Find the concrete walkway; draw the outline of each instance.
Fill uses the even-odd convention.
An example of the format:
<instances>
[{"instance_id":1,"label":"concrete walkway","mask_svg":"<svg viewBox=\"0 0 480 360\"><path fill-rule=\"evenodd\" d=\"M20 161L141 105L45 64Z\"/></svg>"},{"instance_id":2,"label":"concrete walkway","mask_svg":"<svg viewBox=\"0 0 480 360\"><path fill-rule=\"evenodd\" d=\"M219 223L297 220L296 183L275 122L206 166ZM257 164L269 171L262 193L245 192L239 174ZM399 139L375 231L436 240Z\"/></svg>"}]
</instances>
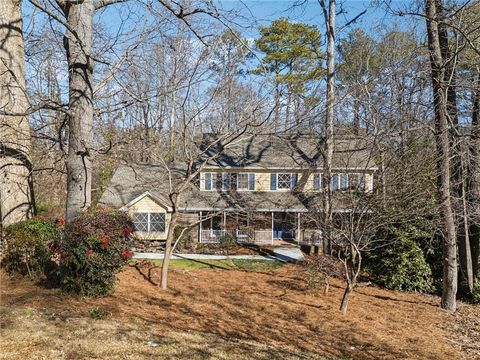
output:
<instances>
[{"instance_id":1,"label":"concrete walkway","mask_svg":"<svg viewBox=\"0 0 480 360\"><path fill-rule=\"evenodd\" d=\"M208 260L240 259L247 260L274 260L284 262L301 261L305 260L303 254L298 248L273 248L272 254L266 255L220 255L198 254L174 254L171 259ZM164 253L139 253L135 252L133 256L134 259L164 259Z\"/></svg>"},{"instance_id":2,"label":"concrete walkway","mask_svg":"<svg viewBox=\"0 0 480 360\"><path fill-rule=\"evenodd\" d=\"M273 256L281 261L288 262L300 262L305 260L305 258L302 252L299 248L295 247L275 247L272 249L273 255L271 256Z\"/></svg>"}]
</instances>

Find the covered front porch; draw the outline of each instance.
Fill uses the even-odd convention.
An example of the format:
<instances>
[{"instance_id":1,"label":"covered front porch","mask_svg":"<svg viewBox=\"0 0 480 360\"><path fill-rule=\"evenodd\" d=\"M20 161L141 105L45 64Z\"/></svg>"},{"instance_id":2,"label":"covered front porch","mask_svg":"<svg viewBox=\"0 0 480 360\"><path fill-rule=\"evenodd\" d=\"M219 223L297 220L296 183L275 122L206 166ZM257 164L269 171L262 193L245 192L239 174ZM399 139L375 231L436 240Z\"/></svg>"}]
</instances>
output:
<instances>
[{"instance_id":1,"label":"covered front porch","mask_svg":"<svg viewBox=\"0 0 480 360\"><path fill-rule=\"evenodd\" d=\"M274 211L266 212L232 212L225 211L221 212L200 212L199 216L201 220L199 223L199 243L220 243L224 240L228 240L232 239L241 244L250 244L268 246L282 246L290 244L297 245L301 244L320 245L322 241L321 232L312 220L303 213L299 212Z\"/></svg>"}]
</instances>

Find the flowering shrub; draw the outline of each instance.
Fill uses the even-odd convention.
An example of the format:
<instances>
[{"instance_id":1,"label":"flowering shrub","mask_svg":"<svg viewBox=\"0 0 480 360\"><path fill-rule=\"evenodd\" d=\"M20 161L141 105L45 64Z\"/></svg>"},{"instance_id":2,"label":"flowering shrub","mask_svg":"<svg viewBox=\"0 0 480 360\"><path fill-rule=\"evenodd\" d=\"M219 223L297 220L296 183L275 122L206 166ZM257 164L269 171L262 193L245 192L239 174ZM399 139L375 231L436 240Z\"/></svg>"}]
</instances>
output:
<instances>
[{"instance_id":1,"label":"flowering shrub","mask_svg":"<svg viewBox=\"0 0 480 360\"><path fill-rule=\"evenodd\" d=\"M2 261L2 266L10 273L16 273L22 275L27 275L32 278L36 278L44 273L53 266L51 265L54 254L58 248L57 245L62 236L63 230L58 221L50 220L39 217L36 217L31 219L19 222L6 228L5 234L4 251L4 257Z\"/></svg>"},{"instance_id":2,"label":"flowering shrub","mask_svg":"<svg viewBox=\"0 0 480 360\"><path fill-rule=\"evenodd\" d=\"M66 291L88 296L102 296L111 292L115 284L115 274L120 271L132 256L131 246L132 240L132 222L126 213L114 210L101 209L87 212L82 214L66 225L66 236L61 245L61 258L60 262L62 277L61 287Z\"/></svg>"}]
</instances>

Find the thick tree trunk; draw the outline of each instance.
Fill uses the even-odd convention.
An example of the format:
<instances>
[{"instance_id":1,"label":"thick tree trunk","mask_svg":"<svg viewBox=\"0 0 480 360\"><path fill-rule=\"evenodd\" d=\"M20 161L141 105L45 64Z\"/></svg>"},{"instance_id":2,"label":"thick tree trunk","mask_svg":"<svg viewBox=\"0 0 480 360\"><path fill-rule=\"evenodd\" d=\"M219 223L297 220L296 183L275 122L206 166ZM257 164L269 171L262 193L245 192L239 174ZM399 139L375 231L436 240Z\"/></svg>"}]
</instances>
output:
<instances>
[{"instance_id":1,"label":"thick tree trunk","mask_svg":"<svg viewBox=\"0 0 480 360\"><path fill-rule=\"evenodd\" d=\"M29 124L26 114L28 107L28 101L26 92L25 79L24 43L23 39L22 23L21 0L1 0L0 5L0 137L0 222L2 227L12 224L30 217L34 210L32 174L32 166L30 158L31 137Z\"/></svg>"},{"instance_id":2,"label":"thick tree trunk","mask_svg":"<svg viewBox=\"0 0 480 360\"><path fill-rule=\"evenodd\" d=\"M167 233L167 238L166 242L163 262L162 266L161 279L161 289L167 289L168 285L168 277L169 265L171 257L173 253L173 249L172 245L173 243L174 229L176 225L178 217L178 213L174 210L172 213Z\"/></svg>"},{"instance_id":3,"label":"thick tree trunk","mask_svg":"<svg viewBox=\"0 0 480 360\"><path fill-rule=\"evenodd\" d=\"M471 161L469 175L470 173L469 186L469 199L470 209L473 209L469 230L472 258L474 278L478 279L480 276L480 215L480 66L476 67L476 76L474 76L472 98L473 102L472 115L472 127L470 137L470 151Z\"/></svg>"},{"instance_id":4,"label":"thick tree trunk","mask_svg":"<svg viewBox=\"0 0 480 360\"><path fill-rule=\"evenodd\" d=\"M69 137L69 142L67 162L67 220L71 220L82 212L91 206L91 184L92 176L91 149L93 138L93 90L92 86L93 70L93 61L91 57L92 41L92 21L94 10L93 0L86 0L81 2L71 3L64 8L68 24L75 34L67 30L66 43L66 48L69 71L69 117L68 121Z\"/></svg>"},{"instance_id":5,"label":"thick tree trunk","mask_svg":"<svg viewBox=\"0 0 480 360\"><path fill-rule=\"evenodd\" d=\"M447 44L447 39L440 38L446 35L443 31L439 31L439 24L442 14L440 0L426 0L426 12L428 39L430 54L431 72L433 87L433 96L435 115L435 137L438 157L437 168L439 194L438 201L441 214L443 238L443 283L441 307L450 311L456 311L457 275L458 277L456 231L452 206L451 181L451 146L449 132L449 117L447 94L448 93L444 54L446 50L442 44Z\"/></svg>"},{"instance_id":6,"label":"thick tree trunk","mask_svg":"<svg viewBox=\"0 0 480 360\"><path fill-rule=\"evenodd\" d=\"M327 95L326 104L325 129L325 142L323 154L323 173L324 177L323 186L323 214L326 237L325 235L326 242L324 250L327 254L331 254L332 242L331 236L332 218L332 211L331 188L330 186L332 173L332 164L334 141L333 129L334 117L335 89L335 22L336 12L335 7L336 3L335 0L329 0L328 12L323 1L321 3L323 8L325 20L327 24Z\"/></svg>"}]
</instances>

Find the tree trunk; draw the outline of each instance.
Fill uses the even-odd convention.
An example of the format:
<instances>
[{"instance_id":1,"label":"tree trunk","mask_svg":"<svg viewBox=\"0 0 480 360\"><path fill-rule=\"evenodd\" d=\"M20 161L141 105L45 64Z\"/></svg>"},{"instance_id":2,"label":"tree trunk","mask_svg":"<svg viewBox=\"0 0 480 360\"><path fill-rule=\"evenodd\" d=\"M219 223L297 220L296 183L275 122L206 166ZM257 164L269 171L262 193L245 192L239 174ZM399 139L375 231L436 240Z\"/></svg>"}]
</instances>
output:
<instances>
[{"instance_id":1,"label":"tree trunk","mask_svg":"<svg viewBox=\"0 0 480 360\"><path fill-rule=\"evenodd\" d=\"M91 206L91 184L92 176L91 149L93 138L93 94L92 83L94 63L91 57L92 39L92 21L94 10L93 0L86 0L82 2L66 4L64 10L68 24L75 34L67 30L66 43L66 50L69 73L69 115L68 119L69 141L68 153L66 165L67 169L67 220L69 221Z\"/></svg>"},{"instance_id":2,"label":"tree trunk","mask_svg":"<svg viewBox=\"0 0 480 360\"><path fill-rule=\"evenodd\" d=\"M274 124L274 130L275 132L280 130L280 90L279 85L276 81L275 88L275 96L274 101L275 105L274 117L275 115Z\"/></svg>"},{"instance_id":3,"label":"tree trunk","mask_svg":"<svg viewBox=\"0 0 480 360\"><path fill-rule=\"evenodd\" d=\"M460 287L466 290L470 295L473 291L474 285L474 280L472 256L472 250L470 242L469 225L469 214L467 206L467 195L462 180L462 186L461 188L462 192L461 197L462 203L463 217L461 221L462 227L459 231L458 241L459 247L459 255L461 274L462 279ZM462 166L462 173L465 173L465 171ZM465 284L467 289L469 290L465 289Z\"/></svg>"},{"instance_id":4,"label":"tree trunk","mask_svg":"<svg viewBox=\"0 0 480 360\"><path fill-rule=\"evenodd\" d=\"M344 314L347 312L348 308L349 300L350 300L350 296L353 290L353 286L349 284L348 284L346 288L345 289L341 304L340 309Z\"/></svg>"},{"instance_id":5,"label":"tree trunk","mask_svg":"<svg viewBox=\"0 0 480 360\"><path fill-rule=\"evenodd\" d=\"M168 229L163 262L162 264L161 281L161 289L167 289L168 285L168 273L170 260L173 253L173 248L172 248L174 232L174 229L176 225L178 214L174 208L171 216L170 223Z\"/></svg>"},{"instance_id":6,"label":"tree trunk","mask_svg":"<svg viewBox=\"0 0 480 360\"><path fill-rule=\"evenodd\" d=\"M325 142L323 156L324 161L323 168L324 173L323 192L323 211L324 223L326 234L326 242L324 250L327 254L331 254L332 246L331 232L332 222L331 191L330 185L331 181L332 162L334 142L333 135L333 127L335 95L335 18L336 14L335 5L335 0L329 0L328 12L323 1L321 2L327 27L327 91L326 106L325 129Z\"/></svg>"},{"instance_id":7,"label":"tree trunk","mask_svg":"<svg viewBox=\"0 0 480 360\"><path fill-rule=\"evenodd\" d=\"M25 80L24 39L23 41L21 0L1 0L0 5L0 137L0 222L2 227L28 218L33 214L34 206L32 175L32 166L30 158L31 137L29 124L26 114L28 107Z\"/></svg>"},{"instance_id":8,"label":"tree trunk","mask_svg":"<svg viewBox=\"0 0 480 360\"><path fill-rule=\"evenodd\" d=\"M449 134L448 107L447 95L448 91L446 87L448 80L445 75L445 62L444 53L448 50L441 46L447 43L446 39L440 38L447 35L443 31L439 31L439 24L442 14L440 0L426 0L426 12L428 39L430 53L431 73L433 88L433 98L435 113L435 138L438 158L437 165L438 184L439 192L438 201L441 215L443 238L443 283L441 307L450 311L456 311L457 275L457 256L456 233L454 217L452 206L451 183L451 146Z\"/></svg>"},{"instance_id":9,"label":"tree trunk","mask_svg":"<svg viewBox=\"0 0 480 360\"><path fill-rule=\"evenodd\" d=\"M474 76L472 98L473 102L472 117L472 122L470 138L470 153L471 161L469 175L470 173L469 190L469 203L473 213L469 229L472 257L474 278L478 279L480 275L479 267L480 263L480 66L476 66L476 76Z\"/></svg>"},{"instance_id":10,"label":"tree trunk","mask_svg":"<svg viewBox=\"0 0 480 360\"><path fill-rule=\"evenodd\" d=\"M356 86L354 94L354 124L353 122L354 130L354 134L359 136L360 130L360 92Z\"/></svg>"}]
</instances>

